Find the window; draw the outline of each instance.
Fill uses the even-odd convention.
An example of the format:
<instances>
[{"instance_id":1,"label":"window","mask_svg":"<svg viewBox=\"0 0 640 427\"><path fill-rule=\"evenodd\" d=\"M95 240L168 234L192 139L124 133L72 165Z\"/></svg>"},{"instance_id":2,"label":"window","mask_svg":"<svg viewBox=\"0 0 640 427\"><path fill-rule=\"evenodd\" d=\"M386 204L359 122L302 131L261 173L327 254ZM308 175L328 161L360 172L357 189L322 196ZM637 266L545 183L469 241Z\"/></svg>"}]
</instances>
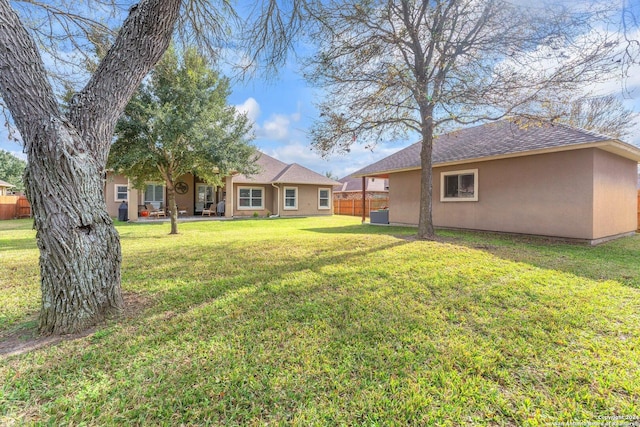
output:
<instances>
[{"instance_id":1,"label":"window","mask_svg":"<svg viewBox=\"0 0 640 427\"><path fill-rule=\"evenodd\" d=\"M471 169L473 170L468 170L445 172L441 173L441 190L440 201L478 201L478 169Z\"/></svg>"},{"instance_id":2,"label":"window","mask_svg":"<svg viewBox=\"0 0 640 427\"><path fill-rule=\"evenodd\" d=\"M157 209L162 209L164 202L164 185L157 183L152 183L146 185L144 196L144 204L150 203L152 205Z\"/></svg>"},{"instance_id":3,"label":"window","mask_svg":"<svg viewBox=\"0 0 640 427\"><path fill-rule=\"evenodd\" d=\"M114 190L115 200L117 202L128 201L128 186L126 185L119 184L115 184Z\"/></svg>"},{"instance_id":4,"label":"window","mask_svg":"<svg viewBox=\"0 0 640 427\"><path fill-rule=\"evenodd\" d=\"M259 209L263 209L263 188L245 187L239 187L238 192L238 209L244 210Z\"/></svg>"},{"instance_id":5,"label":"window","mask_svg":"<svg viewBox=\"0 0 640 427\"><path fill-rule=\"evenodd\" d=\"M210 207L215 201L214 199L215 191L214 187L204 183L197 183L196 186L196 211L202 211L202 210Z\"/></svg>"},{"instance_id":6,"label":"window","mask_svg":"<svg viewBox=\"0 0 640 427\"><path fill-rule=\"evenodd\" d=\"M297 210L297 187L284 187L284 210Z\"/></svg>"},{"instance_id":7,"label":"window","mask_svg":"<svg viewBox=\"0 0 640 427\"><path fill-rule=\"evenodd\" d=\"M330 196L331 192L329 188L320 188L318 191L318 209L330 209Z\"/></svg>"}]
</instances>

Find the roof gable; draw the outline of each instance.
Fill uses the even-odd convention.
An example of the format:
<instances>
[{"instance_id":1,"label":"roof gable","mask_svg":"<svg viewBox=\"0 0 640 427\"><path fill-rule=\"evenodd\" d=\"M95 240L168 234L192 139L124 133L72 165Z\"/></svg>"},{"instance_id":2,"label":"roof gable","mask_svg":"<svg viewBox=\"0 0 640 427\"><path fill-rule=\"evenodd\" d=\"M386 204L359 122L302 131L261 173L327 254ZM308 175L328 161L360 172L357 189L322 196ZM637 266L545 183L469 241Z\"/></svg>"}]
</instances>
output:
<instances>
[{"instance_id":1,"label":"roof gable","mask_svg":"<svg viewBox=\"0 0 640 427\"><path fill-rule=\"evenodd\" d=\"M592 144L609 144L618 146L620 152L629 151L629 155L640 158L640 149L603 135L561 124L551 124L545 123L520 125L507 120L495 122L459 130L435 138L433 148L433 164L461 163L503 156L509 157L532 154L546 150L577 149ZM358 176L391 171L417 169L421 167L420 157L421 143L418 142L352 174Z\"/></svg>"},{"instance_id":2,"label":"roof gable","mask_svg":"<svg viewBox=\"0 0 640 427\"><path fill-rule=\"evenodd\" d=\"M350 175L339 180L340 184L334 188L334 192L362 192L362 177L354 177ZM377 179L369 176L366 181L366 191L373 192L388 192L388 179Z\"/></svg>"},{"instance_id":3,"label":"roof gable","mask_svg":"<svg viewBox=\"0 0 640 427\"><path fill-rule=\"evenodd\" d=\"M241 174L234 177L234 183L252 183L269 184L273 183L288 184L302 184L323 185L332 186L337 184L337 182L327 177L295 163L291 164L287 164L261 152L256 162L259 169L258 173L249 176Z\"/></svg>"}]
</instances>

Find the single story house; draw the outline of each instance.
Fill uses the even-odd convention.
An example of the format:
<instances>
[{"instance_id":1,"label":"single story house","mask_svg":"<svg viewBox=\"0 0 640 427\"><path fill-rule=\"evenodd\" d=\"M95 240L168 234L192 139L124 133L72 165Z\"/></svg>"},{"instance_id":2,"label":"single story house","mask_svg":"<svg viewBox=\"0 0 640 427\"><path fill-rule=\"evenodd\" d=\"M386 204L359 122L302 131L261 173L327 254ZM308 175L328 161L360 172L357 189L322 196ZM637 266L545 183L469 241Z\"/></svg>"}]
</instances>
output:
<instances>
[{"instance_id":1,"label":"single story house","mask_svg":"<svg viewBox=\"0 0 640 427\"><path fill-rule=\"evenodd\" d=\"M5 196L11 194L10 191L10 189L15 187L15 186L5 181L1 180L0 181L0 196Z\"/></svg>"},{"instance_id":2,"label":"single story house","mask_svg":"<svg viewBox=\"0 0 640 427\"><path fill-rule=\"evenodd\" d=\"M506 119L441 135L434 140L433 155L433 222L436 227L479 230L548 236L587 241L593 244L635 232L637 228L637 172L640 148L606 136L561 124L532 124L521 126ZM358 177L389 178L389 224L417 225L419 217L421 143L416 143L354 173Z\"/></svg>"},{"instance_id":3,"label":"single story house","mask_svg":"<svg viewBox=\"0 0 640 427\"><path fill-rule=\"evenodd\" d=\"M363 192L363 179L354 177L351 175L338 180L340 184L333 187L334 199L350 199L361 200ZM377 179L374 177L369 177L364 180L365 194L365 199L388 198L388 179Z\"/></svg>"},{"instance_id":4,"label":"single story house","mask_svg":"<svg viewBox=\"0 0 640 427\"><path fill-rule=\"evenodd\" d=\"M201 215L202 211L225 199L225 217L243 217L275 215L284 216L332 215L332 189L337 182L298 164L287 164L260 152L257 161L259 172L250 176L235 174L225 177L223 186L214 186L205 182L193 174L186 174L176 180L176 205L188 215ZM143 192L133 188L126 176L108 173L105 188L105 198L109 214L116 218L122 202L128 202L128 219L136 220L144 206L149 204L158 209L166 209L166 190L164 182L148 182Z\"/></svg>"}]
</instances>

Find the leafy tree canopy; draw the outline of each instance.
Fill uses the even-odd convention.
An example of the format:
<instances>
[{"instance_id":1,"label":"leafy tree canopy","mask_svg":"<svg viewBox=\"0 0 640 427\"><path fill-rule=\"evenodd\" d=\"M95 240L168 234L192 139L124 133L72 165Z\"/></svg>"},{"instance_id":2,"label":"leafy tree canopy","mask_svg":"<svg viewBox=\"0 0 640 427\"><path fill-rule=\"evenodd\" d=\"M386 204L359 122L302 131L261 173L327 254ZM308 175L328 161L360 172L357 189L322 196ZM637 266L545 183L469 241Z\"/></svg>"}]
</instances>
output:
<instances>
[{"instance_id":1,"label":"leafy tree canopy","mask_svg":"<svg viewBox=\"0 0 640 427\"><path fill-rule=\"evenodd\" d=\"M147 180L157 180L170 181L190 172L213 184L221 184L221 178L233 171L252 172L255 149L251 144L250 124L245 116L240 114L226 102L229 92L229 81L208 66L206 59L193 48L188 48L180 58L175 48L171 47L129 103L116 128L116 140L111 149L108 166L131 177L136 187L141 188Z\"/></svg>"},{"instance_id":2,"label":"leafy tree canopy","mask_svg":"<svg viewBox=\"0 0 640 427\"><path fill-rule=\"evenodd\" d=\"M223 178L233 172L254 173L255 148L251 144L251 126L247 118L226 102L229 92L229 81L208 66L207 60L193 48L187 48L181 58L174 47L170 47L152 72L148 81L143 83L126 108L123 116L116 126L116 140L111 149L108 166L130 177L135 187L142 188L146 180L162 180L166 183L168 204L171 215L171 234L177 233L177 208L175 202L175 183L178 178L188 173L192 173L212 184L221 185Z\"/></svg>"},{"instance_id":3,"label":"leafy tree canopy","mask_svg":"<svg viewBox=\"0 0 640 427\"><path fill-rule=\"evenodd\" d=\"M0 150L0 179L15 186L15 191L24 191L23 175L26 166L26 162L16 157L7 151Z\"/></svg>"}]
</instances>

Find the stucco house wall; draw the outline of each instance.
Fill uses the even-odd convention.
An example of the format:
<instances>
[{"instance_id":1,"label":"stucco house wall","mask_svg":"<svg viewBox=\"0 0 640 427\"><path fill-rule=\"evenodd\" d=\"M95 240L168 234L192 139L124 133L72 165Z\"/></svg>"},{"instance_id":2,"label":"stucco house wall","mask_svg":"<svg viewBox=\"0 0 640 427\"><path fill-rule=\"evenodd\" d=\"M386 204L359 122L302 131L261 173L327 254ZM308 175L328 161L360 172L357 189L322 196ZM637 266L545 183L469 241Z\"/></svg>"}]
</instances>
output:
<instances>
[{"instance_id":1,"label":"stucco house wall","mask_svg":"<svg viewBox=\"0 0 640 427\"><path fill-rule=\"evenodd\" d=\"M332 215L332 190L331 186L324 187L313 185L290 184L288 185L279 185L280 191L280 207L279 211L281 217L292 216L305 216ZM297 188L297 207L293 209L285 207L285 188ZM329 208L319 206L319 189L324 189L329 191ZM278 212L276 209L274 213Z\"/></svg>"},{"instance_id":2,"label":"stucco house wall","mask_svg":"<svg viewBox=\"0 0 640 427\"><path fill-rule=\"evenodd\" d=\"M305 216L332 215L332 199L331 186L324 187L316 185L294 184L278 184L277 189L271 185L239 183L233 183L234 190L233 217L251 217L256 213L262 217L268 215L278 214L282 217L293 216ZM240 208L238 200L240 187L261 188L265 197L262 209L256 208ZM297 205L296 209L285 208L284 191L285 188L297 188ZM329 208L319 208L319 195L318 193L320 188L329 190Z\"/></svg>"},{"instance_id":3,"label":"stucco house wall","mask_svg":"<svg viewBox=\"0 0 640 427\"><path fill-rule=\"evenodd\" d=\"M637 228L635 213L635 201L637 173L636 162L595 148L559 152L433 168L433 220L436 227L461 228L594 240L631 232ZM420 170L389 174L390 202L389 219L391 223L417 225L419 218ZM477 188L478 200L449 202L440 200L442 172L478 169Z\"/></svg>"},{"instance_id":4,"label":"stucco house wall","mask_svg":"<svg viewBox=\"0 0 640 427\"><path fill-rule=\"evenodd\" d=\"M638 221L636 213L638 209L637 198L637 162L600 150L594 150L593 164L594 176L593 235L598 238L620 234L638 229Z\"/></svg>"},{"instance_id":5,"label":"stucco house wall","mask_svg":"<svg viewBox=\"0 0 640 427\"><path fill-rule=\"evenodd\" d=\"M120 175L115 175L108 172L105 187L105 200L107 207L107 211L111 217L118 217L118 212L121 202L121 201L116 200L116 185L121 186L128 186L129 189L127 202L131 205L131 189L127 177Z\"/></svg>"},{"instance_id":6,"label":"stucco house wall","mask_svg":"<svg viewBox=\"0 0 640 427\"><path fill-rule=\"evenodd\" d=\"M274 209L274 190L272 186L263 184L243 183L233 183L233 217L252 217L256 213L263 218L265 216L269 213L273 213ZM263 203L261 208L253 207L241 207L239 200L239 192L240 188L258 188L262 189L263 195ZM229 201L227 198L227 209L229 209Z\"/></svg>"},{"instance_id":7,"label":"stucco house wall","mask_svg":"<svg viewBox=\"0 0 640 427\"><path fill-rule=\"evenodd\" d=\"M297 164L287 164L260 152L257 160L258 172L252 175L231 174L223 178L224 183L223 187L214 187L214 193L211 197L214 203L225 200L225 217L251 217L255 214L262 217L278 213L283 216L332 215L332 189L337 182L313 171ZM201 197L205 190L198 192L199 184L205 184L197 177L190 173L177 178L176 184L180 182L186 184L186 194L176 194L176 204L182 209L186 210L186 215L199 215L205 206ZM105 198L109 214L116 218L121 201L116 201L116 185L128 185L127 176L117 175L109 172L105 185ZM258 207L251 206L245 207L240 206L239 195L240 188L259 188L262 192L262 205ZM129 218L136 219L138 206L144 203L144 190L138 192L129 185ZM284 187L293 187L298 188L297 210L284 210ZM328 207L319 207L319 192L320 188L328 190ZM168 201L165 187L164 190L164 200L160 202L158 196L154 203L161 204L164 209Z\"/></svg>"},{"instance_id":8,"label":"stucco house wall","mask_svg":"<svg viewBox=\"0 0 640 427\"><path fill-rule=\"evenodd\" d=\"M176 192L175 196L176 204L180 209L184 209L187 211L187 215L195 215L195 210L194 201L195 197L196 181L194 175L189 173L184 175L179 178L176 182L185 182L188 186L188 191L184 194L179 194Z\"/></svg>"},{"instance_id":9,"label":"stucco house wall","mask_svg":"<svg viewBox=\"0 0 640 427\"><path fill-rule=\"evenodd\" d=\"M451 227L575 238L592 238L592 208L593 202L592 179L592 150L581 150L573 152L562 152L468 164L436 169L434 177L434 214L436 226ZM442 172L461 169L478 169L477 202L440 202L440 182Z\"/></svg>"}]
</instances>

